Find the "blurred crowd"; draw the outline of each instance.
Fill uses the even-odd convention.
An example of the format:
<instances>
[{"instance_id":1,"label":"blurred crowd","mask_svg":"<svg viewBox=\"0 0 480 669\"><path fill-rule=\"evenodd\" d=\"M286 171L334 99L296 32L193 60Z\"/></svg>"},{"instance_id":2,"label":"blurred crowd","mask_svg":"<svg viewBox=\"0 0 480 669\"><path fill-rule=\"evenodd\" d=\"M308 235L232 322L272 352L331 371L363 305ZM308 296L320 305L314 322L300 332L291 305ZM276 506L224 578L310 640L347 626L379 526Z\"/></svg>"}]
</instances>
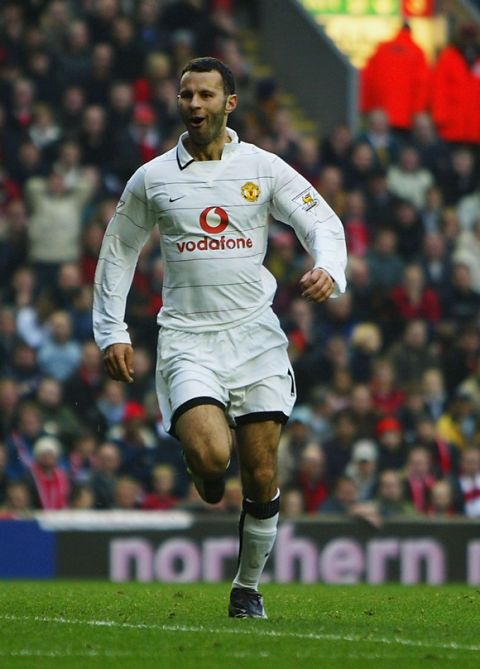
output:
<instances>
[{"instance_id":1,"label":"blurred crowd","mask_svg":"<svg viewBox=\"0 0 480 669\"><path fill-rule=\"evenodd\" d=\"M154 373L157 330L155 317L162 303L163 263L155 233L143 249L128 302L126 315L135 349L135 383L127 386L108 379L92 335L91 308L94 271L103 234L127 179L139 165L175 145L181 130L176 110L177 75L185 62L196 55L217 55L231 67L237 79L240 105L230 122L243 138L279 155L310 180L343 221L349 250L348 292L320 307L301 299L297 282L311 262L289 228L272 220L267 264L279 284L274 306L288 335L299 400L281 440L279 459L284 517L330 512L378 523L395 516L480 518L480 145L442 140L428 110L415 114L409 128L395 129L382 107L370 110L357 134L342 122L321 137L300 134L288 109L283 108L275 78L255 78L241 48L241 29L249 25L242 1L204 0L32 0L28 3L5 1L0 14L0 518L26 517L35 509L187 509L210 513L237 512L243 501L236 462L231 463L224 502L207 509L189 483L178 442L165 432L155 396Z\"/></svg>"}]
</instances>

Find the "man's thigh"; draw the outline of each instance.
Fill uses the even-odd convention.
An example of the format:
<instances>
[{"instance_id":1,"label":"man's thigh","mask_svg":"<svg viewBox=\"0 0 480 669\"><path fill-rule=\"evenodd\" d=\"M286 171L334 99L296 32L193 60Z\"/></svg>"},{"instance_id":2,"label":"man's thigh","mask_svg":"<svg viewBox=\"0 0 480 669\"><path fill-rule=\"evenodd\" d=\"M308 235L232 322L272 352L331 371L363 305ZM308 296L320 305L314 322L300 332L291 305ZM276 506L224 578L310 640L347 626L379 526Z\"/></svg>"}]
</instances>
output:
<instances>
[{"instance_id":1,"label":"man's thigh","mask_svg":"<svg viewBox=\"0 0 480 669\"><path fill-rule=\"evenodd\" d=\"M175 432L182 444L184 450L189 458L196 456L203 460L207 459L228 462L230 458L232 446L232 434L223 410L211 404L199 404L181 414L175 424Z\"/></svg>"}]
</instances>

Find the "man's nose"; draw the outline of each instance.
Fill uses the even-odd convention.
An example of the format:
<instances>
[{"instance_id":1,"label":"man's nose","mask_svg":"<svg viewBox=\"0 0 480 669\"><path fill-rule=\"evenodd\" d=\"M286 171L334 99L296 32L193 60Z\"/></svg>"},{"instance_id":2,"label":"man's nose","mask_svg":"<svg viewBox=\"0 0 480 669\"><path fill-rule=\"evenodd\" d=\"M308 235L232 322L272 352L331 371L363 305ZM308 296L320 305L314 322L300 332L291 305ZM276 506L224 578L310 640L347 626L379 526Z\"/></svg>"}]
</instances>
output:
<instances>
[{"instance_id":1,"label":"man's nose","mask_svg":"<svg viewBox=\"0 0 480 669\"><path fill-rule=\"evenodd\" d=\"M199 95L198 94L194 94L191 99L190 101L190 105L189 105L191 109L195 109L200 107L201 105L201 99Z\"/></svg>"}]
</instances>

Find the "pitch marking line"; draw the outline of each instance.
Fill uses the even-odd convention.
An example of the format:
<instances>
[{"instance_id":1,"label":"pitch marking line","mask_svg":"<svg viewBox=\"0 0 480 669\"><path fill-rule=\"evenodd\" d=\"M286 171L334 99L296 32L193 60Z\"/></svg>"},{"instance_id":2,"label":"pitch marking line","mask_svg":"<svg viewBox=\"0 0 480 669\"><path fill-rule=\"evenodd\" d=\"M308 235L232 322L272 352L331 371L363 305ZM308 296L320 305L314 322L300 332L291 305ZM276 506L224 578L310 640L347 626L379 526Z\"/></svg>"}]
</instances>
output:
<instances>
[{"instance_id":1,"label":"pitch marking line","mask_svg":"<svg viewBox=\"0 0 480 669\"><path fill-rule=\"evenodd\" d=\"M63 617L33 616L20 616L4 614L0 616L0 620L12 622L35 622L70 625L83 625L95 627L104 627L139 630L212 634L252 635L276 638L291 638L318 641L342 641L360 643L375 643L389 645L397 645L413 647L480 652L480 644L462 644L455 642L429 642L404 638L396 636L386 637L365 636L352 634L342 635L327 633L316 633L284 632L272 630L261 630L256 627L233 628L212 628L201 626L177 625L162 625L120 622L108 620L93 620L71 619Z\"/></svg>"}]
</instances>

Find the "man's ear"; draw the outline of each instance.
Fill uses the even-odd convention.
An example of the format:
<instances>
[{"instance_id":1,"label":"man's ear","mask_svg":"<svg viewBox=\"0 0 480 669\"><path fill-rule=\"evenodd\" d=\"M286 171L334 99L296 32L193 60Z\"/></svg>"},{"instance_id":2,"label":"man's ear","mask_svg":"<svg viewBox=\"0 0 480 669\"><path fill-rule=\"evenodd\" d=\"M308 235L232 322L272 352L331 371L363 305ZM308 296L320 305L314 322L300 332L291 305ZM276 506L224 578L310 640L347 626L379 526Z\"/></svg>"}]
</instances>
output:
<instances>
[{"instance_id":1,"label":"man's ear","mask_svg":"<svg viewBox=\"0 0 480 669\"><path fill-rule=\"evenodd\" d=\"M238 99L236 94L229 94L227 98L225 106L225 111L228 115L229 114L235 110L237 106Z\"/></svg>"}]
</instances>

